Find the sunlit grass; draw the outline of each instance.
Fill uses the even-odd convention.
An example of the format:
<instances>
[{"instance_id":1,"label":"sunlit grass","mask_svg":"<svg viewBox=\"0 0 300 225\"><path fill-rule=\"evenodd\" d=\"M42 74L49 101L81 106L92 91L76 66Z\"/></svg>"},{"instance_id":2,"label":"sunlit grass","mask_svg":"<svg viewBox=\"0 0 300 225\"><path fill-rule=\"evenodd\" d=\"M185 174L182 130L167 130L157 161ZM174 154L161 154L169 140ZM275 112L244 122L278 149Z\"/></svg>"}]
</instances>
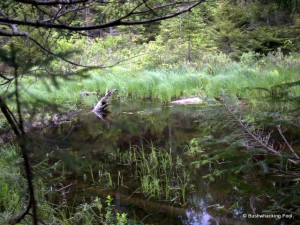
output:
<instances>
[{"instance_id":1,"label":"sunlit grass","mask_svg":"<svg viewBox=\"0 0 300 225\"><path fill-rule=\"evenodd\" d=\"M277 85L281 85L299 80L298 75L300 68L290 69L278 69L274 68L273 70L256 70L248 69L234 70L230 70L225 73L214 76L209 79L204 89L205 93L210 96L215 97L220 95L222 90L225 90L228 94L241 96L241 97L250 99L261 98L268 96L270 96L271 89ZM300 90L299 86L292 87L292 95L299 96L300 94Z\"/></svg>"},{"instance_id":2,"label":"sunlit grass","mask_svg":"<svg viewBox=\"0 0 300 225\"><path fill-rule=\"evenodd\" d=\"M190 71L184 72L186 73L175 71L144 71L137 74L131 74L127 70L125 74L121 69L119 70L114 70L113 73L109 73L105 74L104 79L98 78L104 75L94 72L91 76L91 81L86 82L90 85L88 87L93 90L102 89L101 91L105 90L105 88L114 88L118 89L118 96L123 98L127 97L139 99L151 99L157 101L163 102L167 102L177 97L184 95L193 95L197 94L201 87L200 76L199 74ZM102 86L97 84L100 79L101 79ZM106 87L102 87L104 83Z\"/></svg>"},{"instance_id":3,"label":"sunlit grass","mask_svg":"<svg viewBox=\"0 0 300 225\"><path fill-rule=\"evenodd\" d=\"M91 71L87 78L75 77L71 80L56 79L56 86L49 80L27 80L22 91L22 97L28 104L33 106L38 102L47 102L59 105L67 109L90 108L99 100L100 96L92 95L83 98L81 92L96 92L104 96L106 89L116 89L119 91L112 97L116 98L147 99L164 103L183 97L197 96L203 98L215 98L221 96L223 92L235 97L240 97L255 102L269 96L275 86L298 81L299 67L289 68L282 68L268 66L267 68L255 67L246 67L239 63L233 62L223 68L214 68L213 72L209 72L206 67L197 71L191 68L166 70L146 70L140 71L120 66L105 70L99 71ZM300 91L299 84L287 89L290 96L300 96Z\"/></svg>"},{"instance_id":4,"label":"sunlit grass","mask_svg":"<svg viewBox=\"0 0 300 225\"><path fill-rule=\"evenodd\" d=\"M57 78L55 87L49 80L38 81L28 80L26 83L26 88L23 89L22 96L27 103L33 105L37 102L47 102L59 105L63 107L72 108L76 108L75 104L81 103L92 106L92 102L97 103L97 98L93 95L86 97L81 96L81 92L97 92L104 95L106 89L112 89L114 88L118 90L117 95L120 98L147 99L163 102L168 102L175 98L182 96L197 95L201 89L202 84L200 75L194 72L162 71L144 71L137 74L132 74L127 71L124 73L120 70L114 70L113 73L109 72L92 72L90 77L86 79L64 80L61 78Z\"/></svg>"}]
</instances>

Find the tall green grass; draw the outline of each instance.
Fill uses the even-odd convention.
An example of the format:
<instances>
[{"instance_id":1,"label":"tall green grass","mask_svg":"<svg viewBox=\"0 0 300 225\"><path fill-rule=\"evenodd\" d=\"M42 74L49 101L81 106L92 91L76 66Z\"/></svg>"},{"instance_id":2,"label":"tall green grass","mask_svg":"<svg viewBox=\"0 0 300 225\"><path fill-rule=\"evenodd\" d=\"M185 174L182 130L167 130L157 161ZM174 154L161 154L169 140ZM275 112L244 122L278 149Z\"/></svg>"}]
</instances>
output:
<instances>
[{"instance_id":1,"label":"tall green grass","mask_svg":"<svg viewBox=\"0 0 300 225\"><path fill-rule=\"evenodd\" d=\"M22 96L30 105L34 105L40 102L49 102L71 109L77 109L79 104L90 107L100 99L94 95L86 97L81 96L81 92L97 92L101 95L104 95L106 88L110 89L114 88L118 90L114 97L122 98L147 99L165 103L177 98L189 96L198 96L204 98L212 98L219 97L223 91L232 96L237 96L248 99L255 102L258 99L269 96L275 86L281 85L299 80L298 76L300 68L297 64L297 60L292 61L290 58L279 58L269 56L259 60L253 59L253 55L245 53L245 57L239 62L228 61L227 65L215 63L211 65L207 64L200 68L186 67L180 67L176 69L161 69L145 70L137 69L134 65L118 66L103 70L94 70L89 72L88 76L84 77L74 75L71 80L65 80L57 77L56 81L43 79L39 80L29 79L23 81L23 87ZM300 96L300 87L296 85L288 89L290 95L295 96Z\"/></svg>"},{"instance_id":2,"label":"tall green grass","mask_svg":"<svg viewBox=\"0 0 300 225\"><path fill-rule=\"evenodd\" d=\"M264 97L270 94L267 92L272 90L270 89L277 85L281 85L290 82L294 82L299 79L298 74L300 69L278 69L274 68L271 70L261 70L263 71L248 69L242 69L237 70L229 70L225 72L227 73L220 74L210 78L204 90L207 95L214 96L218 96L222 89L227 91L230 93L245 97L246 98L253 98ZM293 87L293 95L300 95L300 87Z\"/></svg>"},{"instance_id":3,"label":"tall green grass","mask_svg":"<svg viewBox=\"0 0 300 225\"><path fill-rule=\"evenodd\" d=\"M116 97L123 98L146 99L163 102L168 102L175 98L183 96L199 95L202 88L203 90L203 84L201 81L201 75L193 71L142 71L137 74L127 71L123 72L122 68L114 69L115 70L98 72L99 71L93 71L89 77L85 79L79 78L69 81L58 78L56 86L51 85L51 81L49 80L38 81L32 80L28 80L25 86L29 86L29 88L24 88L22 95L27 103L33 105L42 101L53 103L64 107L75 108L77 103L82 103L90 106L98 101L98 98L94 95L86 97L81 96L81 92L97 92L104 95L106 88L110 89L114 88L118 90Z\"/></svg>"},{"instance_id":4,"label":"tall green grass","mask_svg":"<svg viewBox=\"0 0 300 225\"><path fill-rule=\"evenodd\" d=\"M129 169L133 177L139 182L141 190L147 197L162 200L166 200L175 203L185 204L187 191L190 186L189 179L189 174L184 165L181 158L164 149L158 148L151 143L147 146L137 147L139 146L131 146L127 152L120 154L120 163L124 165L130 165Z\"/></svg>"}]
</instances>

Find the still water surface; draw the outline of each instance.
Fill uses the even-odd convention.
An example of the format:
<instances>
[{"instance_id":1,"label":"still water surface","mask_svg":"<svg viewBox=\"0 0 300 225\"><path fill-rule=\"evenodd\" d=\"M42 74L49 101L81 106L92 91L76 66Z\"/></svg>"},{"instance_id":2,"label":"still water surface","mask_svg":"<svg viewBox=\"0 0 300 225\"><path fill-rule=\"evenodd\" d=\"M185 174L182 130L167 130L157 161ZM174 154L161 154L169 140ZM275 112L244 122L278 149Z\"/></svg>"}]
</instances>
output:
<instances>
[{"instance_id":1,"label":"still water surface","mask_svg":"<svg viewBox=\"0 0 300 225\"><path fill-rule=\"evenodd\" d=\"M271 190L273 184L259 166L254 166L242 171L238 169L247 162L247 156L239 145L229 148L231 140L227 136L234 129L226 125L226 117L221 115L217 119L213 119L213 115L220 113L218 107L206 105L166 105L144 101L116 101L112 102L109 115L103 117L90 112L80 112L69 121L36 136L37 143L43 151L38 154L47 154L51 153L53 162L60 160L64 163L67 176L66 184L72 183L72 187L67 197L69 202L73 205L97 196L104 199L108 195L113 196L116 211L128 213L129 217L136 217L138 221L142 221L147 224L189 224L193 225L262 224L282 224L273 219L247 219L245 214L261 214L268 203L266 193ZM169 171L170 177L170 197L162 190L159 196L143 192L141 180L142 173L138 171L137 162L140 158L134 162L121 158L130 153L139 152L143 148L146 155L151 153L151 147L170 155L175 166L169 169L177 172ZM224 150L224 155L210 160L216 150ZM164 178L158 176L159 183ZM157 167L162 167L162 161Z\"/></svg>"}]
</instances>

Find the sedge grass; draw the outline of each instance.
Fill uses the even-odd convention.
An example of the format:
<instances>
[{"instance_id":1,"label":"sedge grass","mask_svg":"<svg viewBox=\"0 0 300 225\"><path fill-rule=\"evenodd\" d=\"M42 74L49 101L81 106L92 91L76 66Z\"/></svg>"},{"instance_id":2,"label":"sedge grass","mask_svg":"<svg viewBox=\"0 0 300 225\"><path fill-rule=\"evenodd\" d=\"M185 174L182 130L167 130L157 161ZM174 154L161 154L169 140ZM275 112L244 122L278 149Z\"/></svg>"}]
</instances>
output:
<instances>
[{"instance_id":1,"label":"sedge grass","mask_svg":"<svg viewBox=\"0 0 300 225\"><path fill-rule=\"evenodd\" d=\"M140 183L140 187L143 193L149 198L151 198L170 201L182 204L186 202L186 195L189 185L189 177L180 157L176 157L166 150L154 146L151 144L146 147L131 146L127 152L120 154L120 163L126 166L129 166L133 177Z\"/></svg>"},{"instance_id":2,"label":"sedge grass","mask_svg":"<svg viewBox=\"0 0 300 225\"><path fill-rule=\"evenodd\" d=\"M220 96L224 89L230 96L239 96L250 100L254 102L258 99L268 96L272 88L277 85L298 81L298 75L300 68L296 66L290 67L282 67L270 66L263 68L256 66L246 67L243 63L231 62L223 68L214 68L214 72L210 73L207 69L207 67L196 70L192 68L164 70L166 69L154 70L137 70L133 67L117 66L110 69L98 71L99 70L90 71L88 76L84 78L81 76L66 80L58 77L55 81L44 79L36 80L32 78L24 79L22 83L21 94L23 102L27 103L27 107L34 107L38 104L43 108L43 102L59 105L68 109L75 109L79 107L90 107L100 99L94 95L86 97L81 96L81 92L96 92L103 96L106 89L116 89L119 91L113 96L118 98L147 99L165 103L183 96L198 96L204 98L212 98ZM300 96L300 90L299 85L291 87L288 91L291 96Z\"/></svg>"},{"instance_id":3,"label":"sedge grass","mask_svg":"<svg viewBox=\"0 0 300 225\"><path fill-rule=\"evenodd\" d=\"M41 80L37 81L29 78L23 85L22 92L23 101L29 106L33 107L40 102L46 102L58 105L64 108L72 109L76 108L79 103L89 107L98 101L97 96L82 97L80 92L97 92L104 95L106 88L110 89L114 88L118 90L118 98L151 99L156 101L165 102L171 101L174 98L184 95L194 95L198 94L201 87L201 78L198 73L191 72L183 74L183 73L177 71L173 72L159 71L144 71L137 74L133 74L127 71L123 73L122 69L118 70L114 69L114 74L108 71L107 73L95 71L91 73L90 77L86 79L81 78L70 80L65 80L61 78L57 78L54 86L51 80Z\"/></svg>"},{"instance_id":4,"label":"sedge grass","mask_svg":"<svg viewBox=\"0 0 300 225\"><path fill-rule=\"evenodd\" d=\"M273 68L272 70L262 70L262 71L255 69L242 69L233 71L229 71L225 74L221 74L210 78L205 87L204 91L208 96L212 97L216 97L222 95L222 91L224 91L232 97L240 97L244 99L247 99L254 104L257 102L263 102L263 104L267 104L271 97L280 94L284 93L290 97L295 97L300 96L300 85L289 85L289 83L293 83L299 81L298 75L300 68L281 69L277 69Z\"/></svg>"}]
</instances>

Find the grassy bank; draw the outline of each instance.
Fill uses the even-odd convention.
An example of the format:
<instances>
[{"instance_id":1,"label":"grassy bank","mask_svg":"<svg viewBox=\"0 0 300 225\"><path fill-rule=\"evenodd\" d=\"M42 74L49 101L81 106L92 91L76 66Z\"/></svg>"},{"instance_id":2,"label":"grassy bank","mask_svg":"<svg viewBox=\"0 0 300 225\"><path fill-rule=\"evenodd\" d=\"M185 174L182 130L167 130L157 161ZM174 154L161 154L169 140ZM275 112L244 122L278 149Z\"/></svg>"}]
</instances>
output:
<instances>
[{"instance_id":1,"label":"grassy bank","mask_svg":"<svg viewBox=\"0 0 300 225\"><path fill-rule=\"evenodd\" d=\"M218 98L225 93L234 99L239 98L254 105L267 105L271 101L269 97L275 98L279 106L279 100L284 100L276 110L289 109L294 108L297 101L292 100L300 95L300 89L298 83L298 75L300 70L299 55L280 57L276 55L265 57L259 59L253 58L253 55L247 55L239 62L229 61L225 64L219 62L217 58L210 64L203 62L202 66L193 67L192 65L168 69L163 68L151 69L142 69L131 64L124 66L119 65L108 69L87 71L84 75L59 76L55 79L47 77L41 77L37 78L32 76L22 78L21 89L21 98L24 105L24 109L28 109L27 117L31 117L32 109L40 113L47 112L52 104L56 105L64 111L83 109L90 109L99 99L101 95L104 95L106 88L115 88L119 91L112 97L123 99L144 99L166 103L179 98L189 96L198 96L204 99ZM4 118L0 117L0 129L4 129L7 125ZM82 97L81 92L96 92L100 95L93 95ZM13 111L17 108L12 104L15 101L10 97L10 106ZM13 86L9 86L8 92L1 90L1 94L7 93L13 90Z\"/></svg>"},{"instance_id":2,"label":"grassy bank","mask_svg":"<svg viewBox=\"0 0 300 225\"><path fill-rule=\"evenodd\" d=\"M259 64L249 64L233 62L225 66L213 67L213 70L207 66L200 69L189 67L166 70L162 69L150 70L137 70L133 68L121 66L117 66L110 69L98 71L97 70L91 71L84 77L75 77L70 80L66 80L62 78L57 78L53 86L53 80L36 80L32 78L27 80L23 90L23 96L27 103L33 104L37 101L45 101L70 108L76 108L76 104L81 102L90 107L98 100L95 95L84 98L80 97L82 92L97 92L101 94L105 93L106 88L115 88L118 90L117 97L122 98L147 99L163 102L169 102L174 99L184 96L199 96L203 98L212 98L219 97L222 91L226 91L229 95L242 97L254 101L263 97L269 96L276 86L284 85L290 96L298 96L300 93L300 89L297 85L290 87L286 84L298 81L298 75L300 68L297 64L296 60L292 65L284 65L269 64L262 66Z\"/></svg>"}]
</instances>

